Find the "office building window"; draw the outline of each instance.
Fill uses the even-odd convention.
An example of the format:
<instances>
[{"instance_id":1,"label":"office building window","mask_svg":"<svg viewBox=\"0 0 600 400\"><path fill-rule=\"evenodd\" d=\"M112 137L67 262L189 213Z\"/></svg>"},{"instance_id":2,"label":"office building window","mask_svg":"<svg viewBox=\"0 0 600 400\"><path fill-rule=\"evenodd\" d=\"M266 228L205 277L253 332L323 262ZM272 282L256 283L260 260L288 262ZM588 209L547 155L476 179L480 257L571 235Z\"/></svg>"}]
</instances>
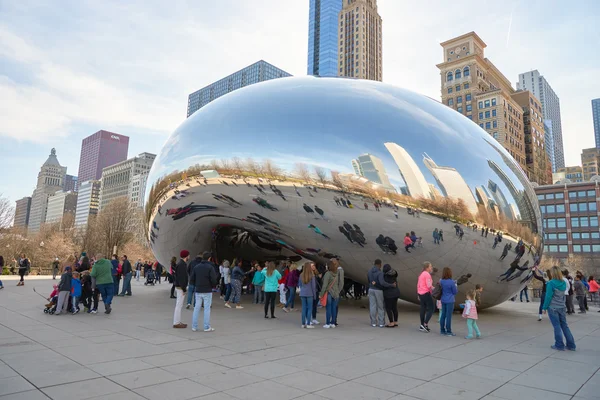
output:
<instances>
[{"instance_id":1,"label":"office building window","mask_svg":"<svg viewBox=\"0 0 600 400\"><path fill-rule=\"evenodd\" d=\"M484 102L485 108L489 108L490 106L490 100L485 100Z\"/></svg>"},{"instance_id":2,"label":"office building window","mask_svg":"<svg viewBox=\"0 0 600 400\"><path fill-rule=\"evenodd\" d=\"M556 205L556 212L559 213L564 213L565 211L565 205L563 204L558 204L560 205Z\"/></svg>"},{"instance_id":3,"label":"office building window","mask_svg":"<svg viewBox=\"0 0 600 400\"><path fill-rule=\"evenodd\" d=\"M464 83L464 89L469 89L470 86L469 83Z\"/></svg>"},{"instance_id":4,"label":"office building window","mask_svg":"<svg viewBox=\"0 0 600 400\"><path fill-rule=\"evenodd\" d=\"M483 119L483 112L479 112L479 119Z\"/></svg>"},{"instance_id":5,"label":"office building window","mask_svg":"<svg viewBox=\"0 0 600 400\"><path fill-rule=\"evenodd\" d=\"M580 253L581 251L581 245L573 245L573 252L576 253Z\"/></svg>"},{"instance_id":6,"label":"office building window","mask_svg":"<svg viewBox=\"0 0 600 400\"><path fill-rule=\"evenodd\" d=\"M448 100L448 104L449 106L453 106L454 102L452 98L451 98L449 99Z\"/></svg>"},{"instance_id":7,"label":"office building window","mask_svg":"<svg viewBox=\"0 0 600 400\"><path fill-rule=\"evenodd\" d=\"M490 111L485 111L485 118L490 118Z\"/></svg>"},{"instance_id":8,"label":"office building window","mask_svg":"<svg viewBox=\"0 0 600 400\"><path fill-rule=\"evenodd\" d=\"M463 73L464 77L470 76L470 69L467 65L463 70Z\"/></svg>"},{"instance_id":9,"label":"office building window","mask_svg":"<svg viewBox=\"0 0 600 400\"><path fill-rule=\"evenodd\" d=\"M466 110L468 111L472 111L472 106L473 105L469 104L467 105L466 106Z\"/></svg>"},{"instance_id":10,"label":"office building window","mask_svg":"<svg viewBox=\"0 0 600 400\"><path fill-rule=\"evenodd\" d=\"M459 69L458 68L455 72L455 79L460 79L461 77L461 70Z\"/></svg>"},{"instance_id":11,"label":"office building window","mask_svg":"<svg viewBox=\"0 0 600 400\"><path fill-rule=\"evenodd\" d=\"M582 245L582 252L586 253L587 251L587 253L591 252L591 245L587 244L588 245L583 244L585 245Z\"/></svg>"},{"instance_id":12,"label":"office building window","mask_svg":"<svg viewBox=\"0 0 600 400\"><path fill-rule=\"evenodd\" d=\"M496 106L496 100L494 97L491 101L491 105L494 106Z\"/></svg>"},{"instance_id":13,"label":"office building window","mask_svg":"<svg viewBox=\"0 0 600 400\"><path fill-rule=\"evenodd\" d=\"M457 96L457 104L463 103L462 102L462 96Z\"/></svg>"},{"instance_id":14,"label":"office building window","mask_svg":"<svg viewBox=\"0 0 600 400\"><path fill-rule=\"evenodd\" d=\"M591 202L589 203L588 204L588 209L591 211L597 211L597 204L595 202Z\"/></svg>"},{"instance_id":15,"label":"office building window","mask_svg":"<svg viewBox=\"0 0 600 400\"><path fill-rule=\"evenodd\" d=\"M490 122L486 122L485 124L485 128L487 129L491 129L491 125Z\"/></svg>"},{"instance_id":16,"label":"office building window","mask_svg":"<svg viewBox=\"0 0 600 400\"><path fill-rule=\"evenodd\" d=\"M463 108L461 107L457 107L457 111L460 113L464 112L463 111Z\"/></svg>"},{"instance_id":17,"label":"office building window","mask_svg":"<svg viewBox=\"0 0 600 400\"><path fill-rule=\"evenodd\" d=\"M493 109L492 112L492 116L495 117L497 116L497 112L496 109Z\"/></svg>"},{"instance_id":18,"label":"office building window","mask_svg":"<svg viewBox=\"0 0 600 400\"><path fill-rule=\"evenodd\" d=\"M553 205L549 205L545 207L547 211L547 213L555 213L555 206Z\"/></svg>"},{"instance_id":19,"label":"office building window","mask_svg":"<svg viewBox=\"0 0 600 400\"><path fill-rule=\"evenodd\" d=\"M497 128L497 121L495 120L493 120L493 125L492 123L493 127L493 128Z\"/></svg>"},{"instance_id":20,"label":"office building window","mask_svg":"<svg viewBox=\"0 0 600 400\"><path fill-rule=\"evenodd\" d=\"M452 72L448 72L447 75L447 81L451 81L453 80L453 76Z\"/></svg>"},{"instance_id":21,"label":"office building window","mask_svg":"<svg viewBox=\"0 0 600 400\"><path fill-rule=\"evenodd\" d=\"M461 85L456 85L456 90L457 92L461 90Z\"/></svg>"},{"instance_id":22,"label":"office building window","mask_svg":"<svg viewBox=\"0 0 600 400\"><path fill-rule=\"evenodd\" d=\"M557 218L557 227L560 228L565 228L566 226L566 218Z\"/></svg>"},{"instance_id":23,"label":"office building window","mask_svg":"<svg viewBox=\"0 0 600 400\"><path fill-rule=\"evenodd\" d=\"M577 227L581 226L579 224L579 219L578 217L574 217L572 218L571 219L571 226L573 227Z\"/></svg>"},{"instance_id":24,"label":"office building window","mask_svg":"<svg viewBox=\"0 0 600 400\"><path fill-rule=\"evenodd\" d=\"M564 193L556 193L556 197L554 198L559 199L563 199L564 197Z\"/></svg>"},{"instance_id":25,"label":"office building window","mask_svg":"<svg viewBox=\"0 0 600 400\"><path fill-rule=\"evenodd\" d=\"M452 87L448 87L448 91L447 89L448 94L451 94L453 92L453 88Z\"/></svg>"},{"instance_id":26,"label":"office building window","mask_svg":"<svg viewBox=\"0 0 600 400\"><path fill-rule=\"evenodd\" d=\"M470 94L466 94L465 97L465 101L471 101L471 94L469 93Z\"/></svg>"},{"instance_id":27,"label":"office building window","mask_svg":"<svg viewBox=\"0 0 600 400\"><path fill-rule=\"evenodd\" d=\"M479 109L483 108L483 103L484 102L480 101L478 103L478 108L481 108Z\"/></svg>"}]
</instances>

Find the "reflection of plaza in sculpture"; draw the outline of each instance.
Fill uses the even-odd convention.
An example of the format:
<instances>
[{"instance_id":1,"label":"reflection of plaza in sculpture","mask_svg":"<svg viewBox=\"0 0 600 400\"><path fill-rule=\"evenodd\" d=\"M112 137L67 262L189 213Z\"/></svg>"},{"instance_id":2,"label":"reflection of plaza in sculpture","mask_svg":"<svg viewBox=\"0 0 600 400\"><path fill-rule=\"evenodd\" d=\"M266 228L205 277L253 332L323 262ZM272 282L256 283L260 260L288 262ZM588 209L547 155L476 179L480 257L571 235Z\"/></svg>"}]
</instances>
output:
<instances>
[{"instance_id":1,"label":"reflection of plaza in sculpture","mask_svg":"<svg viewBox=\"0 0 600 400\"><path fill-rule=\"evenodd\" d=\"M534 216L526 226L516 220L523 206L522 196L535 205L520 177L500 145L479 140L487 134L467 119L428 98L377 82L342 79L305 77L280 79L239 90L212 102L185 121L171 136L156 161L149 178L146 213L152 250L163 264L183 248L197 253L210 249L218 260L240 258L247 260L312 260L321 265L334 255L338 255L349 279L365 283L366 273L376 257L398 270L401 298L415 303L415 284L423 262L431 261L438 270L449 265L460 280L459 301L464 300L464 292L478 283L485 285L484 308L508 299L524 285L519 279L496 282L496 277L507 270L514 257L499 260L502 246L492 249L496 229L504 231L503 240L515 243L519 237L536 247L522 258L532 265L540 244L537 234L539 222ZM388 238L387 243L402 243L405 234L413 230L423 246L406 251L383 251L390 248L375 241ZM487 161L492 160L504 173L491 190L488 185L499 176ZM432 231L443 229L445 241L433 245ZM490 236L472 228L472 224L489 227ZM390 189L406 187L407 196ZM455 223L464 233L455 236ZM361 96L360 104L349 100Z\"/></svg>"}]
</instances>

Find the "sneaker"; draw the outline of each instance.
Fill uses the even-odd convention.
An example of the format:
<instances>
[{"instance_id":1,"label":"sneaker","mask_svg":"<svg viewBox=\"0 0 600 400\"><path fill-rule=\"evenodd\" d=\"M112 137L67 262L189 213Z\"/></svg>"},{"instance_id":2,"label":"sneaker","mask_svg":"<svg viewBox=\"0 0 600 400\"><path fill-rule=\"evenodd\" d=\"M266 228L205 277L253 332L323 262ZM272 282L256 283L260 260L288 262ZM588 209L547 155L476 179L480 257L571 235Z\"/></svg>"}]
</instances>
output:
<instances>
[{"instance_id":1,"label":"sneaker","mask_svg":"<svg viewBox=\"0 0 600 400\"><path fill-rule=\"evenodd\" d=\"M306 328L306 325L301 325L301 328Z\"/></svg>"},{"instance_id":2,"label":"sneaker","mask_svg":"<svg viewBox=\"0 0 600 400\"><path fill-rule=\"evenodd\" d=\"M566 349L562 348L559 348L554 345L552 345L551 348L558 351L563 351Z\"/></svg>"},{"instance_id":3,"label":"sneaker","mask_svg":"<svg viewBox=\"0 0 600 400\"><path fill-rule=\"evenodd\" d=\"M566 349L570 351L576 351L576 348L571 348L567 347Z\"/></svg>"},{"instance_id":4,"label":"sneaker","mask_svg":"<svg viewBox=\"0 0 600 400\"><path fill-rule=\"evenodd\" d=\"M457 335L451 332L448 333L446 333L446 336L455 336Z\"/></svg>"},{"instance_id":5,"label":"sneaker","mask_svg":"<svg viewBox=\"0 0 600 400\"><path fill-rule=\"evenodd\" d=\"M430 328L427 326L425 326L426 332L429 333L431 332Z\"/></svg>"},{"instance_id":6,"label":"sneaker","mask_svg":"<svg viewBox=\"0 0 600 400\"><path fill-rule=\"evenodd\" d=\"M471 336L465 336L464 338L468 340L473 339L473 337Z\"/></svg>"},{"instance_id":7,"label":"sneaker","mask_svg":"<svg viewBox=\"0 0 600 400\"><path fill-rule=\"evenodd\" d=\"M481 333L480 335L476 335L476 339L481 339Z\"/></svg>"},{"instance_id":8,"label":"sneaker","mask_svg":"<svg viewBox=\"0 0 600 400\"><path fill-rule=\"evenodd\" d=\"M211 327L208 328L203 330L205 331L203 332L211 332L215 331L215 329Z\"/></svg>"},{"instance_id":9,"label":"sneaker","mask_svg":"<svg viewBox=\"0 0 600 400\"><path fill-rule=\"evenodd\" d=\"M579 311L578 314L584 314L587 312L585 311Z\"/></svg>"},{"instance_id":10,"label":"sneaker","mask_svg":"<svg viewBox=\"0 0 600 400\"><path fill-rule=\"evenodd\" d=\"M189 302L186 306L186 309L190 309L191 305Z\"/></svg>"},{"instance_id":11,"label":"sneaker","mask_svg":"<svg viewBox=\"0 0 600 400\"><path fill-rule=\"evenodd\" d=\"M172 328L181 329L187 328L187 324L182 323L179 323L172 326L174 327Z\"/></svg>"},{"instance_id":12,"label":"sneaker","mask_svg":"<svg viewBox=\"0 0 600 400\"><path fill-rule=\"evenodd\" d=\"M379 328L383 328L386 326L384 325L379 325Z\"/></svg>"},{"instance_id":13,"label":"sneaker","mask_svg":"<svg viewBox=\"0 0 600 400\"><path fill-rule=\"evenodd\" d=\"M311 322L312 325L318 325L319 323L319 321L315 319L314 318Z\"/></svg>"},{"instance_id":14,"label":"sneaker","mask_svg":"<svg viewBox=\"0 0 600 400\"><path fill-rule=\"evenodd\" d=\"M192 329L193 332L197 332L198 329L196 328L192 328Z\"/></svg>"},{"instance_id":15,"label":"sneaker","mask_svg":"<svg viewBox=\"0 0 600 400\"><path fill-rule=\"evenodd\" d=\"M92 314L96 314L97 313L97 309L92 309L91 312Z\"/></svg>"},{"instance_id":16,"label":"sneaker","mask_svg":"<svg viewBox=\"0 0 600 400\"><path fill-rule=\"evenodd\" d=\"M329 329L330 327L330 325L326 324L322 326L324 327L322 328Z\"/></svg>"},{"instance_id":17,"label":"sneaker","mask_svg":"<svg viewBox=\"0 0 600 400\"><path fill-rule=\"evenodd\" d=\"M289 310L285 307L283 307L282 310L283 311L287 313L289 313Z\"/></svg>"},{"instance_id":18,"label":"sneaker","mask_svg":"<svg viewBox=\"0 0 600 400\"><path fill-rule=\"evenodd\" d=\"M265 319L269 319L269 316L267 315L264 316Z\"/></svg>"},{"instance_id":19,"label":"sneaker","mask_svg":"<svg viewBox=\"0 0 600 400\"><path fill-rule=\"evenodd\" d=\"M237 304L236 309L242 309L245 307L238 305Z\"/></svg>"},{"instance_id":20,"label":"sneaker","mask_svg":"<svg viewBox=\"0 0 600 400\"><path fill-rule=\"evenodd\" d=\"M540 315L539 314L538 321L538 322L542 320L542 316Z\"/></svg>"},{"instance_id":21,"label":"sneaker","mask_svg":"<svg viewBox=\"0 0 600 400\"><path fill-rule=\"evenodd\" d=\"M270 315L272 316L269 318L273 319L277 319L278 318L274 315Z\"/></svg>"},{"instance_id":22,"label":"sneaker","mask_svg":"<svg viewBox=\"0 0 600 400\"><path fill-rule=\"evenodd\" d=\"M225 303L225 307L230 308L232 308L230 307L232 306L227 303Z\"/></svg>"},{"instance_id":23,"label":"sneaker","mask_svg":"<svg viewBox=\"0 0 600 400\"><path fill-rule=\"evenodd\" d=\"M419 330L422 332L427 332L426 327L425 329L424 325L420 325ZM374 324L371 326L375 327L376 325Z\"/></svg>"},{"instance_id":24,"label":"sneaker","mask_svg":"<svg viewBox=\"0 0 600 400\"><path fill-rule=\"evenodd\" d=\"M330 324L329 327L333 329L334 328L336 328L336 325L334 324Z\"/></svg>"},{"instance_id":25,"label":"sneaker","mask_svg":"<svg viewBox=\"0 0 600 400\"><path fill-rule=\"evenodd\" d=\"M305 328L308 329L314 329L315 328L314 325L306 325Z\"/></svg>"}]
</instances>

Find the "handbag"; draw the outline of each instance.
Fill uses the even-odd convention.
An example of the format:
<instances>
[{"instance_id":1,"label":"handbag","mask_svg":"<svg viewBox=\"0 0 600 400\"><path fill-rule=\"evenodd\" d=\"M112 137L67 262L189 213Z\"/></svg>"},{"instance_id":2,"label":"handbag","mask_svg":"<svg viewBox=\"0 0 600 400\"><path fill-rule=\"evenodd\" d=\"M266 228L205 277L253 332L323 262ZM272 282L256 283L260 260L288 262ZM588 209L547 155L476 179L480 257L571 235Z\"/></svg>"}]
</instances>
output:
<instances>
[{"instance_id":1,"label":"handbag","mask_svg":"<svg viewBox=\"0 0 600 400\"><path fill-rule=\"evenodd\" d=\"M327 296L332 287L335 282L336 281L332 279L332 281L326 292L324 294L320 299L320 304L324 307L326 306L327 302Z\"/></svg>"}]
</instances>

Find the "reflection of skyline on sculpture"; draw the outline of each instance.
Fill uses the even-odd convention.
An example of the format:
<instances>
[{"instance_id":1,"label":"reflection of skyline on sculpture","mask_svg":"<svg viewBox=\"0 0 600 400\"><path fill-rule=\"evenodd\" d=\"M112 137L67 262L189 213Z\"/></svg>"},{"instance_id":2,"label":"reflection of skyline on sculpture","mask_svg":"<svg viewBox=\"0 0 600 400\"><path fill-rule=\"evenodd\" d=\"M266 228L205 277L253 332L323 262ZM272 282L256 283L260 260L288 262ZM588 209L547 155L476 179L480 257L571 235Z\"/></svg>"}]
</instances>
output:
<instances>
[{"instance_id":1,"label":"reflection of skyline on sculpture","mask_svg":"<svg viewBox=\"0 0 600 400\"><path fill-rule=\"evenodd\" d=\"M385 168L381 159L371 154L364 154L351 161L351 163L356 175L364 177L372 182L382 185L384 189L396 192L396 190L391 183L387 174Z\"/></svg>"},{"instance_id":2,"label":"reflection of skyline on sculpture","mask_svg":"<svg viewBox=\"0 0 600 400\"><path fill-rule=\"evenodd\" d=\"M392 156L406 185L409 196L416 198L422 197L427 198L431 197L430 187L420 169L414 160L404 148L395 143L384 143L385 146Z\"/></svg>"},{"instance_id":3,"label":"reflection of skyline on sculpture","mask_svg":"<svg viewBox=\"0 0 600 400\"><path fill-rule=\"evenodd\" d=\"M426 154L423 154L423 161L434 177L443 195L456 200L460 199L464 201L468 209L473 215L477 215L477 205L473 196L473 194L461 174L454 168L450 167L438 166L433 159Z\"/></svg>"}]
</instances>

